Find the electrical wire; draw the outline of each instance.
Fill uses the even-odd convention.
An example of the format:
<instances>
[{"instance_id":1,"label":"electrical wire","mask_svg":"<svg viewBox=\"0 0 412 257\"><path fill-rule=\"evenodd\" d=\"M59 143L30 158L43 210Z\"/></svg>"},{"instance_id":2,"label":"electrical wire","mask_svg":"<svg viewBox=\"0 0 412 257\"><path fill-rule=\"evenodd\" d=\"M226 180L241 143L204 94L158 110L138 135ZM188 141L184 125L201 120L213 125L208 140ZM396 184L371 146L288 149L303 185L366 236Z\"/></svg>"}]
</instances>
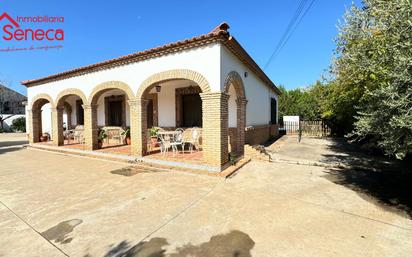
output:
<instances>
[{"instance_id":1,"label":"electrical wire","mask_svg":"<svg viewBox=\"0 0 412 257\"><path fill-rule=\"evenodd\" d=\"M293 34L306 15L314 4L315 0L310 0L309 5L307 5L307 4L309 0L300 0L299 4L296 10L281 38L275 48L267 62L264 67L264 69L268 68L271 62L275 59L281 50L286 44Z\"/></svg>"}]
</instances>

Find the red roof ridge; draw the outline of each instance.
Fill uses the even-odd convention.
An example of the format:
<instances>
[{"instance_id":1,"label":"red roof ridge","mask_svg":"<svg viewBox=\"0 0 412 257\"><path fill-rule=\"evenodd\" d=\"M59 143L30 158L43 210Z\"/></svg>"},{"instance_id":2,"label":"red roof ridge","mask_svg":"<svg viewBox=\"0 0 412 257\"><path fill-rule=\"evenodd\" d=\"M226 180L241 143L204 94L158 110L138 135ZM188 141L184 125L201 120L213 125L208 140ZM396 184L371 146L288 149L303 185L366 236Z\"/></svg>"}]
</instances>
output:
<instances>
[{"instance_id":1,"label":"red roof ridge","mask_svg":"<svg viewBox=\"0 0 412 257\"><path fill-rule=\"evenodd\" d=\"M228 33L228 29L230 28L229 24L225 22L223 22L216 27L210 32L208 33L211 34L218 34L223 32L224 33Z\"/></svg>"}]
</instances>

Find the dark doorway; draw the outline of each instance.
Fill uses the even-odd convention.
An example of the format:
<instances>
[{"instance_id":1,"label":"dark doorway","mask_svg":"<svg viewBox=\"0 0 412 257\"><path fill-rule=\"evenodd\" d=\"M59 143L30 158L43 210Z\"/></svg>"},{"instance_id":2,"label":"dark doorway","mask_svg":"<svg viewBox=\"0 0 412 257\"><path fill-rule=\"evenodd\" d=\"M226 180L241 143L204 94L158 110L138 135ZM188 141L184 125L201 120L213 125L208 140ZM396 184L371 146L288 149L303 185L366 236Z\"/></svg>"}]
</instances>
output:
<instances>
[{"instance_id":1,"label":"dark doorway","mask_svg":"<svg viewBox=\"0 0 412 257\"><path fill-rule=\"evenodd\" d=\"M151 99L148 100L147 109L147 128L152 128L154 124L153 121L153 111L154 109L153 100Z\"/></svg>"},{"instance_id":2,"label":"dark doorway","mask_svg":"<svg viewBox=\"0 0 412 257\"><path fill-rule=\"evenodd\" d=\"M190 94L182 96L183 122L183 127L202 127L202 102L199 94Z\"/></svg>"},{"instance_id":3,"label":"dark doorway","mask_svg":"<svg viewBox=\"0 0 412 257\"><path fill-rule=\"evenodd\" d=\"M76 103L76 113L77 125L84 125L84 115L83 104L82 100L77 100Z\"/></svg>"},{"instance_id":4,"label":"dark doorway","mask_svg":"<svg viewBox=\"0 0 412 257\"><path fill-rule=\"evenodd\" d=\"M277 102L275 98L271 98L271 124L277 124Z\"/></svg>"},{"instance_id":5,"label":"dark doorway","mask_svg":"<svg viewBox=\"0 0 412 257\"><path fill-rule=\"evenodd\" d=\"M110 101L108 110L109 112L109 126L122 126L122 105L123 101Z\"/></svg>"}]
</instances>

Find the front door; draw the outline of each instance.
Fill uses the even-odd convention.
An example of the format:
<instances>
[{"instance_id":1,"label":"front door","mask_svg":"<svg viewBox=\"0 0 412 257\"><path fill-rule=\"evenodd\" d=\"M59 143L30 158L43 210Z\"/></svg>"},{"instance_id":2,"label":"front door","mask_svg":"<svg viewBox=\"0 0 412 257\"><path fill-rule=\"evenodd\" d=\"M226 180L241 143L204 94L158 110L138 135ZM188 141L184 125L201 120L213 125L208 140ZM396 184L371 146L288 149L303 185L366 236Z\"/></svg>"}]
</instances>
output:
<instances>
[{"instance_id":1,"label":"front door","mask_svg":"<svg viewBox=\"0 0 412 257\"><path fill-rule=\"evenodd\" d=\"M183 120L183 127L202 127L202 102L199 94L190 94L186 95L182 96Z\"/></svg>"},{"instance_id":2,"label":"front door","mask_svg":"<svg viewBox=\"0 0 412 257\"><path fill-rule=\"evenodd\" d=\"M122 101L110 101L109 104L109 125L112 126L122 126Z\"/></svg>"}]
</instances>

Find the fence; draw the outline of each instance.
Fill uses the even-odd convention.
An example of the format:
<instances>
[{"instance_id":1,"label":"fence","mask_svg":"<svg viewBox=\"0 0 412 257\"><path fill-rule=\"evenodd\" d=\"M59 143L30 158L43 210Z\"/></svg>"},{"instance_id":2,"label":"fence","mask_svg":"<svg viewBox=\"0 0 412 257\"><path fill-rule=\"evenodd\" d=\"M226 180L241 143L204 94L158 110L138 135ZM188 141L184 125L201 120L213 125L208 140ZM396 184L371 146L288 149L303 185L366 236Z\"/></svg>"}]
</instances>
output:
<instances>
[{"instance_id":1,"label":"fence","mask_svg":"<svg viewBox=\"0 0 412 257\"><path fill-rule=\"evenodd\" d=\"M300 121L300 125L302 132L302 136L308 136L323 137L330 136L331 132L330 128L322 121L320 120L318 121Z\"/></svg>"},{"instance_id":2,"label":"fence","mask_svg":"<svg viewBox=\"0 0 412 257\"><path fill-rule=\"evenodd\" d=\"M319 120L317 121L284 121L283 124L283 129L285 129L287 135L298 135L299 133L299 128L301 131L301 135L303 136L324 137L330 136L331 132L331 130L323 121Z\"/></svg>"},{"instance_id":3,"label":"fence","mask_svg":"<svg viewBox=\"0 0 412 257\"><path fill-rule=\"evenodd\" d=\"M286 130L286 134L291 135L298 134L299 132L299 120L295 121L284 121L283 124L283 128Z\"/></svg>"}]
</instances>

